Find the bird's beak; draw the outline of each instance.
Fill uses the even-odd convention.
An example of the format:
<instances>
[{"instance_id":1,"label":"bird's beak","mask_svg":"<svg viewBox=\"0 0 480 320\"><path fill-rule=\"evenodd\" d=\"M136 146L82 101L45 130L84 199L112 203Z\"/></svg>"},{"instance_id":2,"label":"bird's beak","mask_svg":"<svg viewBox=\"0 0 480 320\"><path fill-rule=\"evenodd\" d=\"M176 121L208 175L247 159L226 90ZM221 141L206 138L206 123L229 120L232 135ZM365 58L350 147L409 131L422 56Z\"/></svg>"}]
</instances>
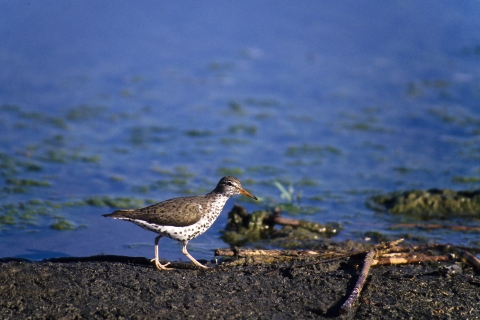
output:
<instances>
[{"instance_id":1,"label":"bird's beak","mask_svg":"<svg viewBox=\"0 0 480 320\"><path fill-rule=\"evenodd\" d=\"M251 194L247 191L241 188L239 189L239 193L247 196L256 200L258 200L256 196L255 198L255 196Z\"/></svg>"}]
</instances>

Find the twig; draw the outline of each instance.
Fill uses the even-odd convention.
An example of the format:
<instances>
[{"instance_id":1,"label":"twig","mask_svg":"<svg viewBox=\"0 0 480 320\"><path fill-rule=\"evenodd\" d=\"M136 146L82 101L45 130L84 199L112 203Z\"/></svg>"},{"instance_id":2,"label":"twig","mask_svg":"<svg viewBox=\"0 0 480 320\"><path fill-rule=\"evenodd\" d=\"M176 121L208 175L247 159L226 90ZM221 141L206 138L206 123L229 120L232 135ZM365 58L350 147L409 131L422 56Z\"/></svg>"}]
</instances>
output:
<instances>
[{"instance_id":1,"label":"twig","mask_svg":"<svg viewBox=\"0 0 480 320\"><path fill-rule=\"evenodd\" d=\"M273 249L269 250L253 249L237 249L233 250L229 248L223 248L219 249L215 249L214 256L234 257L235 256L241 258L257 256L277 257L292 256L311 256L318 255L339 258L369 253L369 251L360 251L352 253L350 252L333 252L329 251L325 252L321 252L309 250L279 250ZM378 253L378 255L382 255L401 249L396 245L404 240L400 239L391 242L378 244L371 248L370 251L374 251ZM319 262L315 262L315 264L325 262L320 260ZM309 266L309 264L304 266Z\"/></svg>"},{"instance_id":2,"label":"twig","mask_svg":"<svg viewBox=\"0 0 480 320\"><path fill-rule=\"evenodd\" d=\"M411 264L432 261L447 261L452 258L449 256L429 256L422 254L418 254L408 257L381 257L373 262L372 266L377 265L388 265L407 264Z\"/></svg>"},{"instance_id":3,"label":"twig","mask_svg":"<svg viewBox=\"0 0 480 320\"><path fill-rule=\"evenodd\" d=\"M376 251L373 250L368 252L365 258L363 267L359 277L352 292L349 297L341 307L340 314L344 314L348 313L351 309L356 300L359 296L364 285L370 269L374 261L376 255Z\"/></svg>"},{"instance_id":4,"label":"twig","mask_svg":"<svg viewBox=\"0 0 480 320\"><path fill-rule=\"evenodd\" d=\"M469 264L478 270L480 270L480 260L478 259L470 253L467 251L463 250L459 252L460 257L462 261Z\"/></svg>"},{"instance_id":5,"label":"twig","mask_svg":"<svg viewBox=\"0 0 480 320\"><path fill-rule=\"evenodd\" d=\"M395 247L400 243L404 241L404 239L402 238L400 239L388 242L378 244L373 247L372 250L374 250L379 253L387 252L391 252L393 248L395 251L396 249Z\"/></svg>"},{"instance_id":6,"label":"twig","mask_svg":"<svg viewBox=\"0 0 480 320\"><path fill-rule=\"evenodd\" d=\"M270 250L250 249L240 249L234 250L226 248L227 249L216 249L214 255L217 256L231 256L229 257L236 256L241 257L264 256L270 257L291 256L319 255L319 252L307 250L273 250L275 249Z\"/></svg>"},{"instance_id":7,"label":"twig","mask_svg":"<svg viewBox=\"0 0 480 320\"><path fill-rule=\"evenodd\" d=\"M293 226L297 227L300 226L301 222L300 220L296 219L289 218L277 216L273 216L272 221L276 224L289 226Z\"/></svg>"},{"instance_id":8,"label":"twig","mask_svg":"<svg viewBox=\"0 0 480 320\"><path fill-rule=\"evenodd\" d=\"M345 314L349 312L353 306L360 294L366 281L369 271L371 267L374 263L377 255L383 254L391 252L392 248L394 248L405 239L399 239L386 243L382 243L374 246L372 250L368 251L365 257L363 266L359 277L356 283L352 292L340 309L340 314Z\"/></svg>"}]
</instances>

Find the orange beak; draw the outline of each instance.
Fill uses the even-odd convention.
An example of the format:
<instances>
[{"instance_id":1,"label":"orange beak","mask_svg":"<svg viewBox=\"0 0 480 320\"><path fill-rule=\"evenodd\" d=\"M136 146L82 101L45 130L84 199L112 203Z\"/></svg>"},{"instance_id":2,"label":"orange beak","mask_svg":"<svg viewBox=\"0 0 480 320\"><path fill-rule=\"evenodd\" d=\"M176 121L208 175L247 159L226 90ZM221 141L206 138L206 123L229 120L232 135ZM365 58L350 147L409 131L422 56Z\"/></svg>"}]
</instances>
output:
<instances>
[{"instance_id":1,"label":"orange beak","mask_svg":"<svg viewBox=\"0 0 480 320\"><path fill-rule=\"evenodd\" d=\"M258 200L255 196L251 194L247 191L241 188L239 189L239 193L247 196L256 200Z\"/></svg>"}]
</instances>

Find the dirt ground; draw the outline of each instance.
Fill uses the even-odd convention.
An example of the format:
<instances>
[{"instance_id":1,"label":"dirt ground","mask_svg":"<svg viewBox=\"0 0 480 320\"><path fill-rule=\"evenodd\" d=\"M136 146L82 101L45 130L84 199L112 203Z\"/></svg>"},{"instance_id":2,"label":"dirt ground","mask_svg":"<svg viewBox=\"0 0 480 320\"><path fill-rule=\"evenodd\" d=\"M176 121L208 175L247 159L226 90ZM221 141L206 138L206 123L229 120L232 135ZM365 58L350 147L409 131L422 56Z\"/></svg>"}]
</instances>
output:
<instances>
[{"instance_id":1,"label":"dirt ground","mask_svg":"<svg viewBox=\"0 0 480 320\"><path fill-rule=\"evenodd\" d=\"M173 263L177 270L163 272L155 269L147 259L115 256L98 256L86 258L53 259L49 261L37 262L13 259L0 259L0 319L179 319L190 318L213 319L311 319L333 318L350 319L480 319L480 274L467 265L460 262L425 263L413 265L379 266L372 267L366 284L358 300L349 314L339 317L339 309L350 293L358 277L359 269L342 259L324 263L287 262L268 264L247 264L236 266L217 266L207 263L214 268L206 270L194 269L191 263Z\"/></svg>"}]
</instances>

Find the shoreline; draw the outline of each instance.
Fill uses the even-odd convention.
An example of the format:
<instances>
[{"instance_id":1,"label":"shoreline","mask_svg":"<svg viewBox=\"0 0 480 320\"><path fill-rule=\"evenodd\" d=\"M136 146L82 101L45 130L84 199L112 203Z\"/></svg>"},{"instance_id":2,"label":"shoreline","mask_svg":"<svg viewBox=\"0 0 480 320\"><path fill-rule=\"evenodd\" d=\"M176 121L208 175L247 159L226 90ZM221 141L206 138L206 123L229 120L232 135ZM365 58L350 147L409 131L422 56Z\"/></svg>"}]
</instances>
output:
<instances>
[{"instance_id":1,"label":"shoreline","mask_svg":"<svg viewBox=\"0 0 480 320\"><path fill-rule=\"evenodd\" d=\"M0 319L46 318L90 318L99 319L128 318L138 319L155 318L231 318L235 319L256 318L260 319L307 318L377 319L394 318L480 318L480 273L461 261L431 262L409 265L385 265L372 267L365 286L349 314L339 316L339 310L350 294L360 273L359 268L347 263L347 259L338 259L328 262L305 264L303 260L266 264L219 265L205 271L197 269L190 263L171 263L176 270L163 272L155 269L149 259L138 257L112 256L93 256L49 259L44 261L31 261L23 259L7 258L0 259Z\"/></svg>"}]
</instances>

